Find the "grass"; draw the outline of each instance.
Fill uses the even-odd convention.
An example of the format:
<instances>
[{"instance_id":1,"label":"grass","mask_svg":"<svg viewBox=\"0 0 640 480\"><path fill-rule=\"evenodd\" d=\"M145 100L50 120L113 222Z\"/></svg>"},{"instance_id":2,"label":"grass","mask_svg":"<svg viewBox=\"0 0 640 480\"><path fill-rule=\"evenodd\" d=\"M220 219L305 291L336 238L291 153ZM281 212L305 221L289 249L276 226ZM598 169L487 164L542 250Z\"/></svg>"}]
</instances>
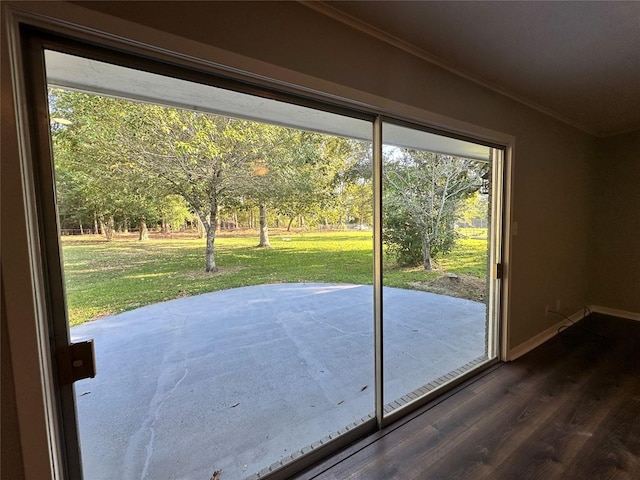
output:
<instances>
[{"instance_id":1,"label":"grass","mask_svg":"<svg viewBox=\"0 0 640 480\"><path fill-rule=\"evenodd\" d=\"M220 271L211 275L204 272L204 240L192 238L155 238L141 243L133 236L123 236L110 243L97 236L63 237L63 252L70 325L75 325L104 316L179 297L250 285L295 282L324 282L372 284L372 233L365 231L303 233L270 232L271 248L257 249L257 235L221 235L216 240L216 261ZM484 292L484 279L486 268L486 233L484 238L468 235L460 239L454 251L438 260L433 272L418 268L401 268L389 262L385 263L384 282L386 286L419 289L476 299ZM454 283L447 273L459 275Z\"/></svg>"}]
</instances>

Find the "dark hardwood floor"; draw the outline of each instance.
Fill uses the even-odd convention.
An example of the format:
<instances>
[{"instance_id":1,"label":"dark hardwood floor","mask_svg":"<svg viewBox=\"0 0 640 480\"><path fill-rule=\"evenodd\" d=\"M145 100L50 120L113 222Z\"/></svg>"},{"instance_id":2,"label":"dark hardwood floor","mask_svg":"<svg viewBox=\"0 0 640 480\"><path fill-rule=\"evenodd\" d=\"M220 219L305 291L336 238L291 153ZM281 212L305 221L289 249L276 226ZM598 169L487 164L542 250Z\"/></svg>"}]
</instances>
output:
<instances>
[{"instance_id":1,"label":"dark hardwood floor","mask_svg":"<svg viewBox=\"0 0 640 480\"><path fill-rule=\"evenodd\" d=\"M415 414L350 447L299 475L296 479L503 479L507 480L534 479L640 479L640 322L609 317L594 314L528 354L510 363L502 363L457 389L446 399L434 402Z\"/></svg>"}]
</instances>

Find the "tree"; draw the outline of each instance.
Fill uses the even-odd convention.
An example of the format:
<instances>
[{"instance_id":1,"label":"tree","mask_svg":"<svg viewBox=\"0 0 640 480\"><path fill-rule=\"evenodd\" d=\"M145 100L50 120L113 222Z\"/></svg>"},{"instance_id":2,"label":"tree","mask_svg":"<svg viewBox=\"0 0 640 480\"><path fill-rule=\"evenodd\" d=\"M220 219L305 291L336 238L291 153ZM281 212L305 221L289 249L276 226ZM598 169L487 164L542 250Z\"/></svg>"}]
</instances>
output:
<instances>
[{"instance_id":1,"label":"tree","mask_svg":"<svg viewBox=\"0 0 640 480\"><path fill-rule=\"evenodd\" d=\"M340 137L290 128L267 126L261 131L260 144L260 157L252 167L252 175L243 194L244 201L255 204L259 210L260 232L260 247L269 246L267 218L267 213L269 208L288 218L287 230L290 230L293 220L308 215L317 215L335 201L337 180L352 153L352 142Z\"/></svg>"},{"instance_id":2,"label":"tree","mask_svg":"<svg viewBox=\"0 0 640 480\"><path fill-rule=\"evenodd\" d=\"M372 223L373 209L373 189L370 181L360 179L359 181L346 184L343 192L342 192L345 210L347 212L348 220L352 220L356 221L359 227Z\"/></svg>"},{"instance_id":3,"label":"tree","mask_svg":"<svg viewBox=\"0 0 640 480\"><path fill-rule=\"evenodd\" d=\"M342 225L355 222L360 226L372 223L373 219L372 154L370 142L350 140L349 143L350 153L344 166L339 173L337 179L337 197L334 207L337 212L338 223Z\"/></svg>"},{"instance_id":4,"label":"tree","mask_svg":"<svg viewBox=\"0 0 640 480\"><path fill-rule=\"evenodd\" d=\"M169 230L173 231L182 229L186 224L187 222L191 221L193 216L187 204L182 196L174 194L169 194L164 200L161 206L161 212L163 227L163 233L168 233Z\"/></svg>"},{"instance_id":5,"label":"tree","mask_svg":"<svg viewBox=\"0 0 640 480\"><path fill-rule=\"evenodd\" d=\"M118 122L120 112L127 104L120 100L52 88L49 95L51 115L53 119L52 133L58 205L62 217L71 218L80 223L94 221L94 231L100 229L108 241L112 239L116 223L141 222L141 226L146 225L144 220L156 217L159 199L163 198L157 187L149 184L149 178L141 173L123 155L117 154L115 142L117 133L121 126Z\"/></svg>"},{"instance_id":6,"label":"tree","mask_svg":"<svg viewBox=\"0 0 640 480\"><path fill-rule=\"evenodd\" d=\"M258 209L259 227L259 242L257 247L262 248L270 248L270 243L268 229L268 203L278 187L277 173L268 167L262 158L253 162L251 169L251 177L244 183L244 187L242 192L242 201L254 209L257 204ZM262 149L268 150L265 144L266 139L263 139Z\"/></svg>"},{"instance_id":7,"label":"tree","mask_svg":"<svg viewBox=\"0 0 640 480\"><path fill-rule=\"evenodd\" d=\"M276 201L276 211L289 219L287 230L289 230L294 220L304 215L313 217L317 220L326 220L333 210L344 210L345 191L351 183L356 183L357 179L350 177L348 173L360 155L359 142L336 136L295 130L290 130L287 142L281 143L283 148L281 165L286 165L282 175L285 179Z\"/></svg>"},{"instance_id":8,"label":"tree","mask_svg":"<svg viewBox=\"0 0 640 480\"><path fill-rule=\"evenodd\" d=\"M88 207L107 233L112 232L117 223L137 222L143 239L148 221L166 221L166 199L170 194L182 198L196 216L206 235L206 272L216 272L215 239L222 208L227 212L258 208L260 225L260 247L269 246L268 229L269 208L289 218L289 228L294 218L314 214L318 216L328 207L337 204L339 182L344 182L345 172L354 161L357 142L334 136L190 111L73 92L59 92L51 104L59 113L73 117L73 125L64 131L60 141L60 165L69 167L60 178L66 182L63 198L70 211L80 213L82 204Z\"/></svg>"},{"instance_id":9,"label":"tree","mask_svg":"<svg viewBox=\"0 0 640 480\"><path fill-rule=\"evenodd\" d=\"M454 225L456 213L461 202L480 187L482 174L488 166L484 163L472 160L429 152L395 148L386 150L383 169L384 185L383 200L384 204L383 237L390 253L395 255L399 263L409 265L422 264L426 270L432 270L432 257L438 254L447 252L453 247L456 236Z\"/></svg>"},{"instance_id":10,"label":"tree","mask_svg":"<svg viewBox=\"0 0 640 480\"><path fill-rule=\"evenodd\" d=\"M459 212L459 218L469 226L474 227L486 228L488 219L488 195L482 194L478 191L472 194L471 196L464 200L464 201Z\"/></svg>"},{"instance_id":11,"label":"tree","mask_svg":"<svg viewBox=\"0 0 640 480\"><path fill-rule=\"evenodd\" d=\"M265 125L191 111L168 108L156 105L138 104L124 112L124 127L117 134L119 148L137 165L149 174L161 179L172 193L182 196L197 215L206 231L206 272L217 272L215 258L215 239L220 209L226 200L235 199L246 187L254 163L260 156L260 141Z\"/></svg>"},{"instance_id":12,"label":"tree","mask_svg":"<svg viewBox=\"0 0 640 480\"><path fill-rule=\"evenodd\" d=\"M113 179L119 184L116 189L119 195L117 203L119 212L125 227L129 224L136 225L138 229L138 240L143 241L149 239L148 224L157 222L162 219L162 212L169 194L164 185L155 178L145 174L138 166L132 163L121 161L119 165L118 178Z\"/></svg>"}]
</instances>

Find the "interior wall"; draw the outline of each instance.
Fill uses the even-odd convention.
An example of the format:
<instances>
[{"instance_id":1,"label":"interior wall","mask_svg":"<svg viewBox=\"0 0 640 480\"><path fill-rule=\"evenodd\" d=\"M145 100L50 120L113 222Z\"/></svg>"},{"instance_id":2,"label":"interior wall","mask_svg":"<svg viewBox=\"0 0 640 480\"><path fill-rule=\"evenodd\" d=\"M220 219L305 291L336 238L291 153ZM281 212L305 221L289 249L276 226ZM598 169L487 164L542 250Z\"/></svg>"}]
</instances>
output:
<instances>
[{"instance_id":1,"label":"interior wall","mask_svg":"<svg viewBox=\"0 0 640 480\"><path fill-rule=\"evenodd\" d=\"M592 186L592 204L593 214L589 237L591 241L589 256L590 270L590 302L596 305L640 315L640 130L626 134L599 139Z\"/></svg>"}]
</instances>

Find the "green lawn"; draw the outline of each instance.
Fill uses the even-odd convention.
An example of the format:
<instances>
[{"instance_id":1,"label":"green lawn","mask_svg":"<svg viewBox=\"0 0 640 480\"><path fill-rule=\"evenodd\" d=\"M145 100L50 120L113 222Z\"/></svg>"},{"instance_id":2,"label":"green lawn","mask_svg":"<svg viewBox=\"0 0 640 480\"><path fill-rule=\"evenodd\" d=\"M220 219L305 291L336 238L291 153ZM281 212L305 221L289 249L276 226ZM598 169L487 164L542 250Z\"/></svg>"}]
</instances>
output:
<instances>
[{"instance_id":1,"label":"green lawn","mask_svg":"<svg viewBox=\"0 0 640 480\"><path fill-rule=\"evenodd\" d=\"M62 242L70 325L75 325L103 316L178 297L255 284L294 282L326 282L372 284L372 233L364 230L315 233L271 233L271 249L257 249L257 235L220 236L216 241L216 260L220 271L212 275L204 272L204 240L188 238L162 238L141 242L132 237L119 238L109 243L96 236L64 237ZM436 260L438 269L428 272L418 268L398 268L391 264L385 266L384 285L406 288L415 288L477 299L484 290L484 276L486 268L486 237L480 232L460 239L456 248L451 254ZM457 288L449 289L447 272L459 275ZM471 284L474 291L467 291Z\"/></svg>"}]
</instances>

